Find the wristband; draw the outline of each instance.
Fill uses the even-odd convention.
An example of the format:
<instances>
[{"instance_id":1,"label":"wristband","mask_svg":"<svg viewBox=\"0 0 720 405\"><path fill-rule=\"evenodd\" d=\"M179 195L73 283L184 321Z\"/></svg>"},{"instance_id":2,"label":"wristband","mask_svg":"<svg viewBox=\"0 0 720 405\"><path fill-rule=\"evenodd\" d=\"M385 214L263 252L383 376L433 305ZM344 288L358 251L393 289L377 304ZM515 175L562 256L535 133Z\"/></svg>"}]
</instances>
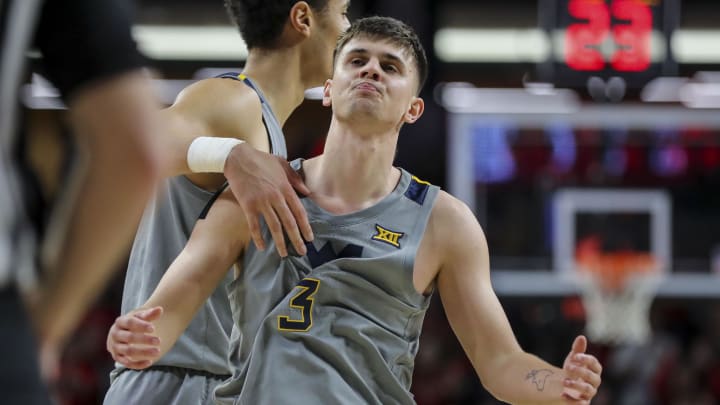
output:
<instances>
[{"instance_id":1,"label":"wristband","mask_svg":"<svg viewBox=\"0 0 720 405\"><path fill-rule=\"evenodd\" d=\"M187 156L187 163L190 170L194 173L223 173L226 160L231 150L238 145L245 142L236 138L198 137L193 141L188 149Z\"/></svg>"}]
</instances>

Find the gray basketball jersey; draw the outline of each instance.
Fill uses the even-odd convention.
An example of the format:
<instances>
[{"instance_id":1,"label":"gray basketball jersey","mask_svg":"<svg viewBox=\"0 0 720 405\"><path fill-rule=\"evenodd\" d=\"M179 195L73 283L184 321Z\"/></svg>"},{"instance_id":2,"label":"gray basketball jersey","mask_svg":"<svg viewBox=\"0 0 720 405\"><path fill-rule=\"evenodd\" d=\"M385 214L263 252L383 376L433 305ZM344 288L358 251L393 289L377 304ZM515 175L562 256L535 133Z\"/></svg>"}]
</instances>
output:
<instances>
[{"instance_id":1,"label":"gray basketball jersey","mask_svg":"<svg viewBox=\"0 0 720 405\"><path fill-rule=\"evenodd\" d=\"M279 259L271 244L263 253L250 248L243 257L243 274L230 288L235 321L233 346L235 371L232 379L216 389L216 402L231 404L408 404L414 402L409 391L421 327L431 297L416 293L413 284L414 261L439 189L402 170L400 181L394 191L374 206L349 215L331 215L306 198L303 202L315 234L314 242L307 244L308 256Z\"/></svg>"},{"instance_id":2,"label":"gray basketball jersey","mask_svg":"<svg viewBox=\"0 0 720 405\"><path fill-rule=\"evenodd\" d=\"M142 305L149 298L167 269L185 246L195 223L214 194L195 186L184 175L165 180L157 196L144 213L131 252L125 282L122 303L122 313L126 313ZM233 278L233 272L229 271L226 277L198 312L188 327L170 351L158 361L155 365L194 369L220 375L230 375L228 360L229 337L233 324L226 288ZM267 129L272 153L286 158L286 146L281 127L264 96L254 84L243 75L230 74L221 76L243 81L257 92L262 104L263 120ZM122 369L122 365L116 364L115 374Z\"/></svg>"}]
</instances>

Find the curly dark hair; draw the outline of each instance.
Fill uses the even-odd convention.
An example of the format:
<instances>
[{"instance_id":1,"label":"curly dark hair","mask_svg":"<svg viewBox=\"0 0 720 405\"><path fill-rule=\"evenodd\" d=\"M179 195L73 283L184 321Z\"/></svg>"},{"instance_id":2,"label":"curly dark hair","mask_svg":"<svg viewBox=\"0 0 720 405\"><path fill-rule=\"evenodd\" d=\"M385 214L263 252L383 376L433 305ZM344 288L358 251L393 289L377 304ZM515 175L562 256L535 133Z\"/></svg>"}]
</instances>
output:
<instances>
[{"instance_id":1,"label":"curly dark hair","mask_svg":"<svg viewBox=\"0 0 720 405\"><path fill-rule=\"evenodd\" d=\"M257 48L272 48L276 46L291 9L299 0L225 0L225 6L229 15L239 30L248 49ZM305 0L313 10L321 13L326 10L329 0Z\"/></svg>"},{"instance_id":2,"label":"curly dark hair","mask_svg":"<svg viewBox=\"0 0 720 405\"><path fill-rule=\"evenodd\" d=\"M418 72L419 83L418 84L418 93L425 83L428 75L428 64L426 54L415 31L409 26L403 22L390 17L384 17L374 16L356 20L350 27L339 39L334 52L334 61L336 60L343 47L351 40L355 38L366 38L374 40L384 40L396 45L411 53L415 61Z\"/></svg>"}]
</instances>

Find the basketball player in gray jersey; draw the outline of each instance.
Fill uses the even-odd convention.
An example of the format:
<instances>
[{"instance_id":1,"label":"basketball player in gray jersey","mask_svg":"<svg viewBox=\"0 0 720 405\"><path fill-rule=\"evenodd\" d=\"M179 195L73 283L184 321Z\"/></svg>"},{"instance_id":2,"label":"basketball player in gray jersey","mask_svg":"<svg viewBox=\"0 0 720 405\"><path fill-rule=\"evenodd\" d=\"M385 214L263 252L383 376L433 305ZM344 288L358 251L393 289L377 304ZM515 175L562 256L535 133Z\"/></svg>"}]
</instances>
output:
<instances>
[{"instance_id":1,"label":"basketball player in gray jersey","mask_svg":"<svg viewBox=\"0 0 720 405\"><path fill-rule=\"evenodd\" d=\"M422 115L424 103L417 95L427 71L424 54L412 30L396 20L376 17L357 21L338 43L333 78L325 84L324 104L334 109L324 155L295 164L312 192L303 202L314 228L315 240L308 244L308 256L281 258L271 251L259 252L249 243L248 228L242 216L234 216L236 202L226 194L217 199L205 220L198 223L185 249L177 258L148 302L125 320L128 332L152 325L161 353L169 349L194 313L225 274L224 268L235 261L237 269L230 293L236 323L234 332L240 339L233 354L235 368L233 378L215 391L219 403L248 404L298 404L341 403L404 404L414 402L409 391L421 325L432 293L438 290L452 327L486 388L499 399L512 403L587 404L593 398L600 383L601 366L595 357L584 353L588 342L581 336L576 339L561 369L521 350L490 284L488 252L483 232L469 209L462 202L392 166L399 130L404 123L413 123Z\"/></svg>"},{"instance_id":2,"label":"basketball player in gray jersey","mask_svg":"<svg viewBox=\"0 0 720 405\"><path fill-rule=\"evenodd\" d=\"M347 26L347 0L284 1L277 0L258 2L236 0L227 2L229 12L236 21L249 49L248 61L242 74L230 74L196 83L184 90L173 105L162 113L172 132L163 148L172 161L186 142L199 134L208 136L237 137L258 150L272 153L285 163L286 148L281 127L292 111L302 102L305 88L321 85L330 74L332 65L332 51L339 35ZM105 399L106 404L148 403L167 404L191 404L208 403L213 387L231 374L227 357L232 318L224 285L233 278L229 274L199 311L174 348L147 370L135 371L148 363L123 362L124 356L133 353L121 347L111 352L118 363L111 377L112 383ZM185 176L171 178L164 182L152 204L148 207L140 224L132 250L125 282L122 311L127 312L145 302L172 261L184 247L195 222L224 180L220 174L192 173ZM273 225L273 236L284 242L280 223L287 224L287 217L301 213L296 209L286 209L286 216L276 206L277 214L264 210L265 223ZM165 162L166 174L179 174L189 170L184 163ZM188 152L188 167L196 171L206 171L208 150L200 150L199 168L194 169ZM300 232L286 228L289 239L300 249L305 249ZM247 170L255 163L257 172L265 173L266 162L259 160L242 162ZM313 239L308 225L302 232L306 239ZM287 248L272 244L283 256ZM235 147L234 139L219 139ZM245 194L260 191L250 185ZM236 215L244 215L239 208Z\"/></svg>"},{"instance_id":3,"label":"basketball player in gray jersey","mask_svg":"<svg viewBox=\"0 0 720 405\"><path fill-rule=\"evenodd\" d=\"M105 404L122 404L135 398L150 402L167 401L170 394L173 403L192 404L208 402L214 386L229 376L229 366L227 356L228 340L232 326L230 307L225 289L227 284L232 280L232 273L228 271L228 275L196 315L173 349L157 362L153 368L141 371L132 371L119 364L111 375L112 384L105 398ZM163 182L157 196L150 204L140 223L129 260L122 303L122 313L127 312L142 304L152 293L168 266L183 248L195 223L215 193L198 186L185 176L176 176ZM266 129L271 153L286 159L287 155L282 129L262 91L244 74L227 73L219 77L242 81L256 93L261 103L262 119Z\"/></svg>"}]
</instances>

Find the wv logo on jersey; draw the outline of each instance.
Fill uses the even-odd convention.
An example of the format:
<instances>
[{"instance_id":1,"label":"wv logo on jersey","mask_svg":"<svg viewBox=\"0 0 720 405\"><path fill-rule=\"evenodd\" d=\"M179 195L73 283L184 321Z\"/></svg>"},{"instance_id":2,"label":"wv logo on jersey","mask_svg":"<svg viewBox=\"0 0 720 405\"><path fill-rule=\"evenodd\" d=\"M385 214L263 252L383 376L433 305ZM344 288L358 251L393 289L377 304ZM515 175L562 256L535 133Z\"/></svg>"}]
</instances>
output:
<instances>
[{"instance_id":1,"label":"wv logo on jersey","mask_svg":"<svg viewBox=\"0 0 720 405\"><path fill-rule=\"evenodd\" d=\"M405 234L400 232L395 232L391 230L384 228L376 223L376 234L372 236L372 239L386 243L391 245L399 249L401 247L399 241Z\"/></svg>"},{"instance_id":2,"label":"wv logo on jersey","mask_svg":"<svg viewBox=\"0 0 720 405\"><path fill-rule=\"evenodd\" d=\"M341 258L358 258L362 256L363 247L357 245L349 244L342 249L339 253L336 253L329 242L326 242L324 246L318 251L312 242L307 242L306 245L308 258L313 269L333 260Z\"/></svg>"}]
</instances>

